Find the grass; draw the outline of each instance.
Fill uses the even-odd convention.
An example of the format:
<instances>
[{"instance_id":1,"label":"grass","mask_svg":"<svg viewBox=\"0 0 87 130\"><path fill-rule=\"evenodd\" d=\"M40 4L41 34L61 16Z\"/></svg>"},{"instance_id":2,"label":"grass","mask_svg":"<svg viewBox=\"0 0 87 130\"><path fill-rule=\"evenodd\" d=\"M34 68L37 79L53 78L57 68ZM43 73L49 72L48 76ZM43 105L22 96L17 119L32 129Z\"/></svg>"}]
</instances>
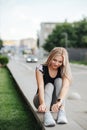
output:
<instances>
[{"instance_id":1,"label":"grass","mask_svg":"<svg viewBox=\"0 0 87 130\"><path fill-rule=\"evenodd\" d=\"M70 61L71 63L80 64L87 65L87 61Z\"/></svg>"},{"instance_id":2,"label":"grass","mask_svg":"<svg viewBox=\"0 0 87 130\"><path fill-rule=\"evenodd\" d=\"M17 90L17 85L14 81L7 68L0 68L0 130L41 130L41 128L38 124L31 111L25 101L22 97L18 89Z\"/></svg>"}]
</instances>

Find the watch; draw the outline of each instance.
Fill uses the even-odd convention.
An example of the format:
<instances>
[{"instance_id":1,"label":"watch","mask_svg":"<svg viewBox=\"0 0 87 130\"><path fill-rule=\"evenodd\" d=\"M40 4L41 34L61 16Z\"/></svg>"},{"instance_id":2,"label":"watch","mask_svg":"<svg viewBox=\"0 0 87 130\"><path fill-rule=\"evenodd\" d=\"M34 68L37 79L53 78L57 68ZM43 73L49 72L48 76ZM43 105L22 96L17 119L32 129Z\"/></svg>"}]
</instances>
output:
<instances>
[{"instance_id":1,"label":"watch","mask_svg":"<svg viewBox=\"0 0 87 130\"><path fill-rule=\"evenodd\" d=\"M60 99L57 99L57 102L61 102L62 104L62 99L58 98Z\"/></svg>"}]
</instances>

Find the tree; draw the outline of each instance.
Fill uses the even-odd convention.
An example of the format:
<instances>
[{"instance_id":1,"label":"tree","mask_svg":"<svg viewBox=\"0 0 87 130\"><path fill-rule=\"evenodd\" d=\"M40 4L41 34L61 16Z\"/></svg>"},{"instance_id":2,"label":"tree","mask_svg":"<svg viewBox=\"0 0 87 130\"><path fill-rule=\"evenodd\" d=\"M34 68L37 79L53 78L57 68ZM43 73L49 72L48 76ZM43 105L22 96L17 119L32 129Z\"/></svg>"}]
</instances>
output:
<instances>
[{"instance_id":1,"label":"tree","mask_svg":"<svg viewBox=\"0 0 87 130\"><path fill-rule=\"evenodd\" d=\"M52 50L55 46L58 47L56 46L61 47L66 47L70 48L71 47L78 48L82 48L87 47L87 18L84 18L83 20L76 22L71 23L67 23L66 21L63 23L57 25L53 31L48 37L45 41L44 46L43 44L43 48L47 51L51 51L51 48ZM68 35L64 35L65 34L66 34ZM65 37L67 36L67 38Z\"/></svg>"},{"instance_id":2,"label":"tree","mask_svg":"<svg viewBox=\"0 0 87 130\"><path fill-rule=\"evenodd\" d=\"M82 47L87 47L87 39L86 41L87 37L86 39L87 35L87 19L85 17L84 19L80 21L75 23L75 27L77 38L77 44L76 42L77 46L77 47L84 48Z\"/></svg>"},{"instance_id":3,"label":"tree","mask_svg":"<svg viewBox=\"0 0 87 130\"><path fill-rule=\"evenodd\" d=\"M75 37L74 31L73 27L71 23L67 23L65 22L61 24L58 24L51 34L49 35L45 42L43 46L44 49L49 51L56 46L62 47L66 47L66 41L64 40L66 40L64 35L62 34L66 33L68 36L67 42L67 46L70 47L72 46L71 41L70 42L71 37Z\"/></svg>"},{"instance_id":4,"label":"tree","mask_svg":"<svg viewBox=\"0 0 87 130\"><path fill-rule=\"evenodd\" d=\"M3 42L0 38L0 50L3 46Z\"/></svg>"}]
</instances>

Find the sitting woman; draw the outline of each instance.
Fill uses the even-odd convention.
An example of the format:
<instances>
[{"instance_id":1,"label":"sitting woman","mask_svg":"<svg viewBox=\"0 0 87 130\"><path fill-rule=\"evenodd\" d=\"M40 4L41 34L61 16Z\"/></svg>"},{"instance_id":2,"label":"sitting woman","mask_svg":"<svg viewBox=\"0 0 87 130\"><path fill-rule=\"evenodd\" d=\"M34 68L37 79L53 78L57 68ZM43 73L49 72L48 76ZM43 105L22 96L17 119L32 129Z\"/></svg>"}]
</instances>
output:
<instances>
[{"instance_id":1,"label":"sitting woman","mask_svg":"<svg viewBox=\"0 0 87 130\"><path fill-rule=\"evenodd\" d=\"M67 93L71 82L72 77L71 72L68 56L67 50L65 48L59 47L55 47L50 53L48 57L46 62L44 64L40 64L36 69L36 77L38 89L33 101L35 106L38 110L39 112L43 112L44 114L44 125L47 126L55 126L56 123L55 122L51 113L51 111L53 112L57 112L58 114L57 119L57 123L60 124L66 123L68 122L66 116L64 106L65 108L65 104L64 104Z\"/></svg>"}]
</instances>

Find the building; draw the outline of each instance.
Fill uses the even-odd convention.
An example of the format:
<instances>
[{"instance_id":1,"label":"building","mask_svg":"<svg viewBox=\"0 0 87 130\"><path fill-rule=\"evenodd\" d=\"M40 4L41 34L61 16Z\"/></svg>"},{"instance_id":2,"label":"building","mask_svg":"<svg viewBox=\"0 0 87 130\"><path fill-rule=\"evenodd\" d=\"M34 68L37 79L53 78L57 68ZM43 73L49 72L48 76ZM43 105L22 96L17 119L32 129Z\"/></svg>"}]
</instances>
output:
<instances>
[{"instance_id":1,"label":"building","mask_svg":"<svg viewBox=\"0 0 87 130\"><path fill-rule=\"evenodd\" d=\"M41 27L40 31L38 35L39 39L39 46L42 47L42 46L45 42L46 38L47 40L48 35L52 33L53 29L55 28L58 23L41 23Z\"/></svg>"},{"instance_id":2,"label":"building","mask_svg":"<svg viewBox=\"0 0 87 130\"><path fill-rule=\"evenodd\" d=\"M24 39L20 40L20 47L21 49L26 51L28 53L33 52L31 53L35 53L37 49L37 40L33 38L26 38L28 39Z\"/></svg>"},{"instance_id":3,"label":"building","mask_svg":"<svg viewBox=\"0 0 87 130\"><path fill-rule=\"evenodd\" d=\"M20 40L20 46L25 46L30 49L36 48L37 44L36 40L33 38L26 38L28 39L24 39Z\"/></svg>"},{"instance_id":4,"label":"building","mask_svg":"<svg viewBox=\"0 0 87 130\"><path fill-rule=\"evenodd\" d=\"M31 38L25 38L27 39L17 40L6 40L3 42L4 48L5 53L6 52L14 50L16 50L13 52L17 53L17 51L21 52L25 50L28 51L32 50L33 54L37 49L37 41L35 39Z\"/></svg>"},{"instance_id":5,"label":"building","mask_svg":"<svg viewBox=\"0 0 87 130\"><path fill-rule=\"evenodd\" d=\"M17 40L4 40L3 43L4 46L18 46L19 45L19 41Z\"/></svg>"}]
</instances>

